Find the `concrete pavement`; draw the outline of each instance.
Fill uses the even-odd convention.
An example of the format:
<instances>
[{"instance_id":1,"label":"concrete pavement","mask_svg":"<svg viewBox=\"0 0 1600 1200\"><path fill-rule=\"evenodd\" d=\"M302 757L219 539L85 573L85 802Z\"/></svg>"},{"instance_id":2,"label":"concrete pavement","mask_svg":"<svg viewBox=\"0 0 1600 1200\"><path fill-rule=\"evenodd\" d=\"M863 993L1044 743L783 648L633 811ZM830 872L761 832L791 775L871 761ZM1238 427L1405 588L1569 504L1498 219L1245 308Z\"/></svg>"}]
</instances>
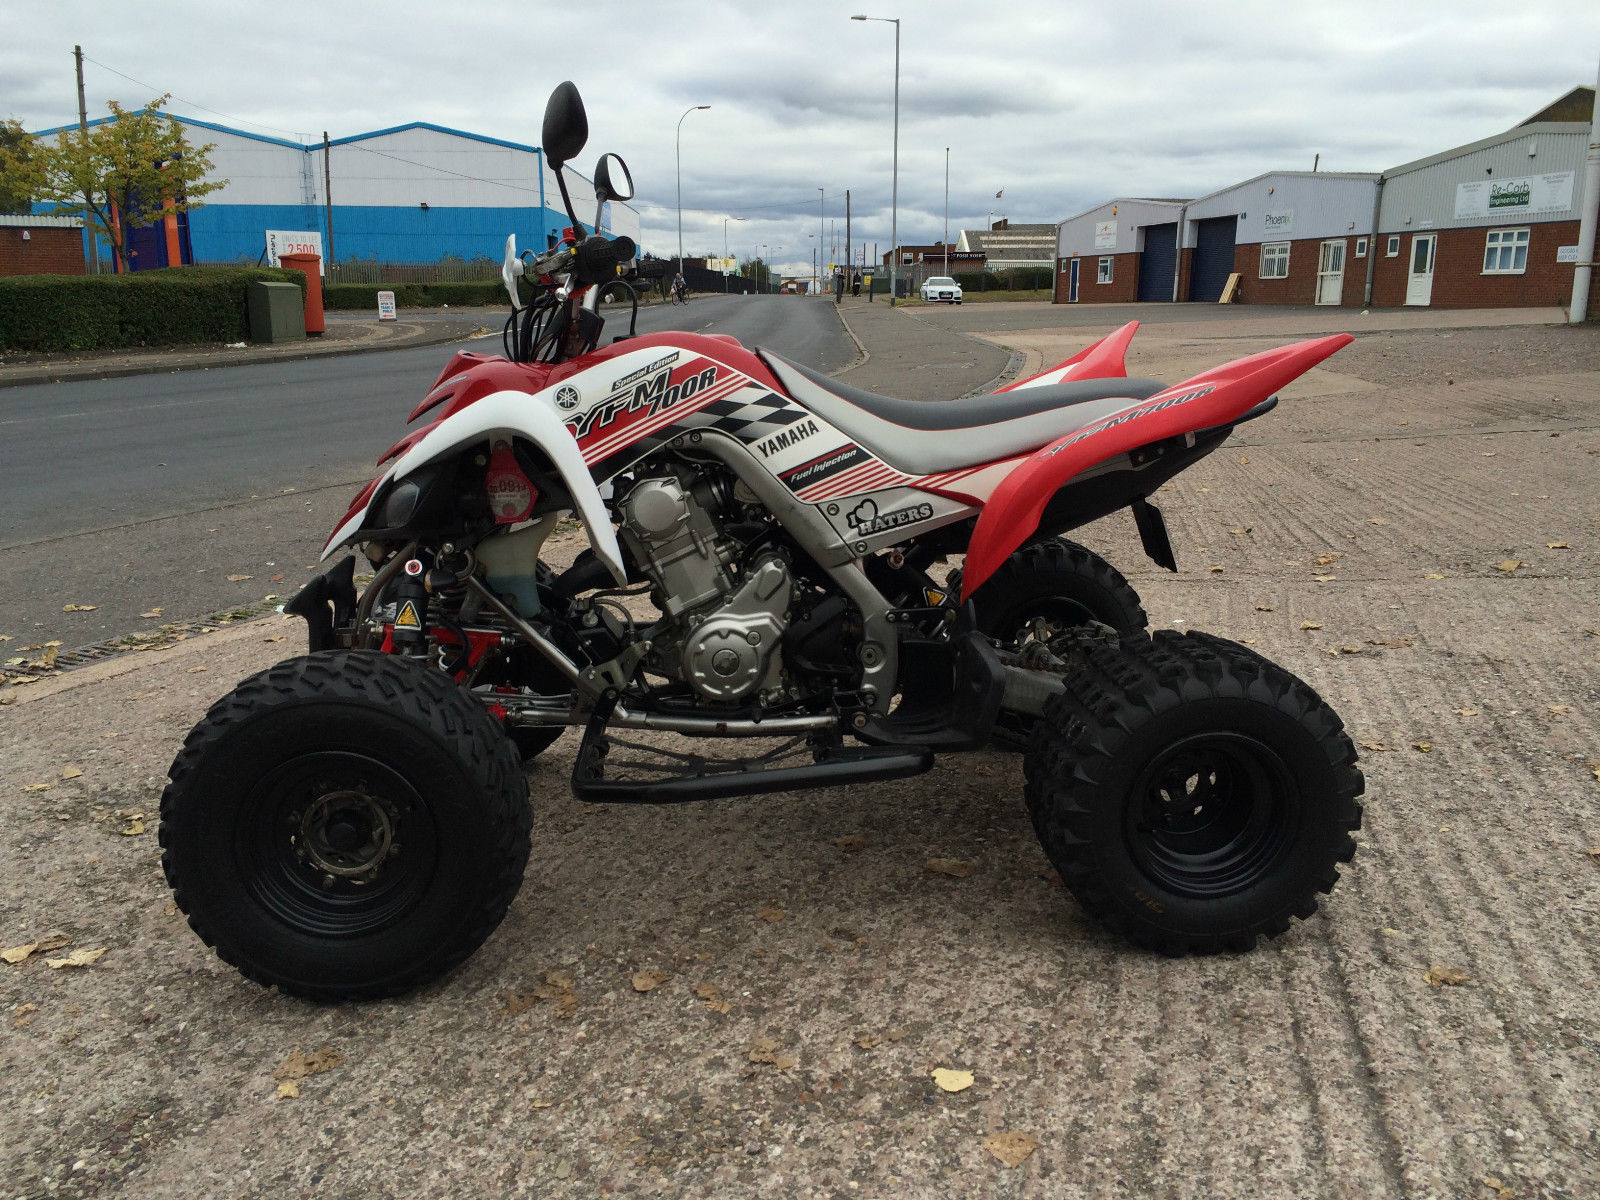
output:
<instances>
[{"instance_id":1,"label":"concrete pavement","mask_svg":"<svg viewBox=\"0 0 1600 1200\"><path fill-rule=\"evenodd\" d=\"M873 787L658 809L589 808L570 799L571 735L530 771L536 851L522 892L499 932L455 975L398 1002L328 1009L267 994L219 963L173 912L155 861L154 815L165 769L188 728L232 682L302 647L302 627L273 617L2 692L0 939L9 948L57 930L106 956L82 969L0 963L0 1082L10 1115L0 1157L7 1193L23 1196L422 1195L1377 1197L1585 1200L1600 1181L1600 964L1594 941L1600 898L1600 344L1592 329L1404 329L1361 339L1287 394L1280 408L1160 492L1182 569L1173 577L1148 565L1121 513L1081 535L1130 574L1157 626L1205 628L1247 642L1314 684L1350 725L1369 782L1360 853L1320 915L1252 955L1174 962L1136 953L1091 925L1049 873L1022 808L1019 759L989 753L948 759L930 776ZM1250 330L1163 337L1136 338L1137 371L1165 378L1249 351ZM331 1047L333 1066L280 1100L273 1071L293 1053ZM1014 1169L988 1148L1000 1133L1035 1147ZM952 1095L932 1084L936 1067L971 1071L974 1086ZM909 316L869 323L886 358ZM1045 359L1059 346L1006 331L993 337ZM545 999L553 971L571 980L572 1006ZM971 863L965 879L928 870L933 858ZM643 969L671 976L646 994L630 984Z\"/></svg>"}]
</instances>

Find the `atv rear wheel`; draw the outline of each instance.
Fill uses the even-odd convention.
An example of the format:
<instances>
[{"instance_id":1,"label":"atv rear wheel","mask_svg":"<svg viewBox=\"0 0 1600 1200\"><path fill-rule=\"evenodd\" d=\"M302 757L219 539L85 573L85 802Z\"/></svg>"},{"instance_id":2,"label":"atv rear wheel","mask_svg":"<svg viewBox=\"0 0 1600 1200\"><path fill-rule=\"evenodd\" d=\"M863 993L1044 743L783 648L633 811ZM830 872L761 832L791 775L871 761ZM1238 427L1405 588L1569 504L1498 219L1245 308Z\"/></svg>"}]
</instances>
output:
<instances>
[{"instance_id":1,"label":"atv rear wheel","mask_svg":"<svg viewBox=\"0 0 1600 1200\"><path fill-rule=\"evenodd\" d=\"M1047 855L1082 907L1136 943L1172 955L1251 949L1260 935L1274 936L1288 929L1291 917L1309 918L1354 852L1363 782L1353 747L1338 718L1308 685L1269 661L1222 638L1161 631L1151 640L1129 639L1119 648L1093 649L1037 723L1025 765L1028 807Z\"/></svg>"},{"instance_id":2,"label":"atv rear wheel","mask_svg":"<svg viewBox=\"0 0 1600 1200\"><path fill-rule=\"evenodd\" d=\"M343 649L292 659L248 679L211 708L171 767L161 809L160 840L166 877L191 926L223 959L257 982L315 1000L363 999L400 994L459 965L495 930L519 888L529 852L530 809L518 760L498 723L446 675L414 660Z\"/></svg>"},{"instance_id":3,"label":"atv rear wheel","mask_svg":"<svg viewBox=\"0 0 1600 1200\"><path fill-rule=\"evenodd\" d=\"M1068 629L1097 621L1126 636L1144 631L1149 621L1137 592L1114 566L1085 547L1065 539L1051 538L1031 544L1015 552L973 594L979 630L1001 642L1015 644L1051 638Z\"/></svg>"}]
</instances>

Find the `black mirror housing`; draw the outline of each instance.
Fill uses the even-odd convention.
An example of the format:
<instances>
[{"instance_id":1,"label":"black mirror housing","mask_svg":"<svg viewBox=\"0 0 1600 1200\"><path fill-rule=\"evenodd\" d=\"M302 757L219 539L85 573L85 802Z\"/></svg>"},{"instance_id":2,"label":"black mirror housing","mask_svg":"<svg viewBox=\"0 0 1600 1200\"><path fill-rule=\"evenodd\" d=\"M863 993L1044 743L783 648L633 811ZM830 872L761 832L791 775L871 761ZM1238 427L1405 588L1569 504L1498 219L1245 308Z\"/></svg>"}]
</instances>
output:
<instances>
[{"instance_id":1,"label":"black mirror housing","mask_svg":"<svg viewBox=\"0 0 1600 1200\"><path fill-rule=\"evenodd\" d=\"M578 88L570 81L564 81L555 88L548 101L544 115L541 134L542 149L554 168L558 168L576 157L587 143L588 131L586 112Z\"/></svg>"},{"instance_id":2,"label":"black mirror housing","mask_svg":"<svg viewBox=\"0 0 1600 1200\"><path fill-rule=\"evenodd\" d=\"M620 156L610 153L600 155L594 171L594 187L597 200L601 203L611 200L627 201L633 197L634 189L631 173Z\"/></svg>"}]
</instances>

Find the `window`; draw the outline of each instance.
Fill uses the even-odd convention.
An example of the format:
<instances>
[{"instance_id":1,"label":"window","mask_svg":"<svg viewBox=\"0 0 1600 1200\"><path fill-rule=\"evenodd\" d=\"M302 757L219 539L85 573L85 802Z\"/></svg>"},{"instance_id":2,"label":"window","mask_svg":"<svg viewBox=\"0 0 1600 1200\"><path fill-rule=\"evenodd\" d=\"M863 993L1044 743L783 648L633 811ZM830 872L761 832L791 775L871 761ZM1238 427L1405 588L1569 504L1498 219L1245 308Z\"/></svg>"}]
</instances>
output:
<instances>
[{"instance_id":1,"label":"window","mask_svg":"<svg viewBox=\"0 0 1600 1200\"><path fill-rule=\"evenodd\" d=\"M1487 231L1483 273L1525 273L1530 236L1529 228L1491 230Z\"/></svg>"},{"instance_id":2,"label":"window","mask_svg":"<svg viewBox=\"0 0 1600 1200\"><path fill-rule=\"evenodd\" d=\"M1110 284L1113 280L1114 257L1108 256L1098 258L1098 269L1097 284Z\"/></svg>"},{"instance_id":3,"label":"window","mask_svg":"<svg viewBox=\"0 0 1600 1200\"><path fill-rule=\"evenodd\" d=\"M1355 258L1366 258L1368 251L1368 240L1365 236L1356 239Z\"/></svg>"},{"instance_id":4,"label":"window","mask_svg":"<svg viewBox=\"0 0 1600 1200\"><path fill-rule=\"evenodd\" d=\"M1262 244L1259 278L1264 279L1280 279L1287 278L1290 258L1290 243L1286 242Z\"/></svg>"},{"instance_id":5,"label":"window","mask_svg":"<svg viewBox=\"0 0 1600 1200\"><path fill-rule=\"evenodd\" d=\"M1386 257L1393 258L1398 257L1400 245L1400 237L1397 235L1389 235L1386 247Z\"/></svg>"}]
</instances>

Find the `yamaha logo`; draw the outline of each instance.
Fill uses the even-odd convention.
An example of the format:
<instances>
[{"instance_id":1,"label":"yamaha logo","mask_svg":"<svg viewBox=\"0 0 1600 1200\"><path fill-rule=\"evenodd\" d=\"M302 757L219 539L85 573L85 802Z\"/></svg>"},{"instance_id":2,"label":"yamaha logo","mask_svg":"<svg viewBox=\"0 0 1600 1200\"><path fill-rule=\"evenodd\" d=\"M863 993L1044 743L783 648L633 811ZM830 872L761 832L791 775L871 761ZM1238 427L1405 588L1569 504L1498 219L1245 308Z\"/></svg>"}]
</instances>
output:
<instances>
[{"instance_id":1,"label":"yamaha logo","mask_svg":"<svg viewBox=\"0 0 1600 1200\"><path fill-rule=\"evenodd\" d=\"M567 385L561 387L556 394L556 405L563 410L570 410L576 407L580 400L579 392L573 386Z\"/></svg>"}]
</instances>

